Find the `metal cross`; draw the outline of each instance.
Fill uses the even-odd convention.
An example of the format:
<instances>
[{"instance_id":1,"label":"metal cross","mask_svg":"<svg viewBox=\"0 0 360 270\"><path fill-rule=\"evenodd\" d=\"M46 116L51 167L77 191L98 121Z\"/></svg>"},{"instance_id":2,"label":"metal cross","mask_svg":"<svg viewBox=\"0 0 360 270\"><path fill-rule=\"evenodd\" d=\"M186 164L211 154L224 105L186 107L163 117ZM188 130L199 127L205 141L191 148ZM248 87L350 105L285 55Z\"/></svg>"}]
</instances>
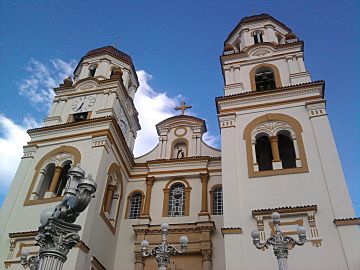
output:
<instances>
[{"instance_id":1,"label":"metal cross","mask_svg":"<svg viewBox=\"0 0 360 270\"><path fill-rule=\"evenodd\" d=\"M188 105L187 106L184 100L182 100L181 105L182 106L177 106L176 105L175 110L181 110L181 115L184 115L185 110L188 109L192 108L192 106Z\"/></svg>"}]
</instances>

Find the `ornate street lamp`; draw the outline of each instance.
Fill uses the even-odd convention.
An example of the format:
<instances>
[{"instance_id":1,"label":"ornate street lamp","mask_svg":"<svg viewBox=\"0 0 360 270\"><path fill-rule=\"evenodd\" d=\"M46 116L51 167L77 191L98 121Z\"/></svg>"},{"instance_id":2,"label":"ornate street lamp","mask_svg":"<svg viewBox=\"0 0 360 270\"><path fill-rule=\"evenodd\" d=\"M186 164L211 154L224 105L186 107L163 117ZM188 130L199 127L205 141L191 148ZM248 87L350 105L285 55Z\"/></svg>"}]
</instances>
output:
<instances>
[{"instance_id":1,"label":"ornate street lamp","mask_svg":"<svg viewBox=\"0 0 360 270\"><path fill-rule=\"evenodd\" d=\"M170 262L170 255L182 254L186 252L188 240L187 236L182 236L178 239L181 245L179 250L174 247L176 246L169 245L166 237L168 233L169 225L164 222L161 226L162 241L161 244L154 248L148 253L147 250L149 246L149 242L146 240L141 241L141 252L143 257L148 257L150 256L155 257L158 265L158 270L166 270L168 265Z\"/></svg>"},{"instance_id":2,"label":"ornate street lamp","mask_svg":"<svg viewBox=\"0 0 360 270\"><path fill-rule=\"evenodd\" d=\"M74 165L69 171L67 175L67 181L64 194L64 199L53 210L52 208L46 209L41 213L40 220L41 225L35 238L37 244L40 248L39 253L35 256L28 258L29 250L22 250L20 262L24 268L29 267L30 270L61 270L65 261L67 260L67 255L72 248L79 243L80 239L78 233L81 229L81 226L74 223L81 212L85 210L94 196L96 189L96 184L90 175L85 178L85 171Z\"/></svg>"},{"instance_id":3,"label":"ornate street lamp","mask_svg":"<svg viewBox=\"0 0 360 270\"><path fill-rule=\"evenodd\" d=\"M297 232L299 237L299 241L298 241L291 237L283 235L280 229L280 214L277 212L273 212L271 216L273 223L275 227L275 235L269 238L263 243L260 242L260 234L258 230L252 231L251 235L253 239L253 243L257 249L266 249L270 246L273 246L274 253L278 261L278 270L288 270L287 257L288 259L289 249L291 249L296 245L302 246L306 241L306 231L304 227L298 225Z\"/></svg>"}]
</instances>

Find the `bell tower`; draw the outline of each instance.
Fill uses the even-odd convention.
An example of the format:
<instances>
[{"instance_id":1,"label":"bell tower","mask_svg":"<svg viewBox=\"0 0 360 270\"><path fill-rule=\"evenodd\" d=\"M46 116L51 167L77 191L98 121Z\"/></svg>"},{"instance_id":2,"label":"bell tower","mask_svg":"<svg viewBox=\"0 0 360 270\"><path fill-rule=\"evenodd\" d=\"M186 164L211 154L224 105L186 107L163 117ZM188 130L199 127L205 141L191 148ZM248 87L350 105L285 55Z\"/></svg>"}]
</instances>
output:
<instances>
[{"instance_id":1,"label":"bell tower","mask_svg":"<svg viewBox=\"0 0 360 270\"><path fill-rule=\"evenodd\" d=\"M309 268L334 269L356 269L360 264L359 258L353 251L360 249L359 242L350 239L359 239L358 219L354 219L354 213L328 118L324 96L325 81L312 81L309 73L304 64L304 44L289 27L266 13L243 18L225 40L223 53L220 58L224 83L224 96L216 98L222 145L222 181L224 197L224 230L235 232L230 235L224 234L225 256L226 269L258 269L265 268L273 262L246 258L262 256L253 246L250 231L258 228L262 242L272 231L270 216L273 211L278 211L282 216L282 228L289 234L295 234L294 229L295 224L306 226L308 243L305 247L291 254L292 265L300 265L305 257ZM339 220L347 220L349 226L343 227ZM326 256L328 260L320 260Z\"/></svg>"},{"instance_id":2,"label":"bell tower","mask_svg":"<svg viewBox=\"0 0 360 270\"><path fill-rule=\"evenodd\" d=\"M66 78L60 86L54 89L55 95L51 109L42 127L28 130L31 139L25 147L23 156L4 204L0 219L0 261L7 265L18 264L18 259L15 255L24 247L29 247L36 252L31 231L35 231L39 225L39 214L46 208L54 207L63 197L67 173L71 166L77 164L96 180L98 188L89 208L82 213L79 223L82 227L82 247L77 248L70 256L63 269L83 269L82 260L90 265L90 258L99 256L104 246L108 248L106 256L109 265L115 256L117 241L115 235L123 205L121 201L124 195L134 160L132 151L137 132L140 128L137 112L134 105L133 99L139 84L132 60L130 56L111 46L107 46L89 51L81 59L74 72L74 78ZM94 228L100 237L92 237ZM9 250L9 237L12 244ZM92 247L90 252L88 245Z\"/></svg>"},{"instance_id":3,"label":"bell tower","mask_svg":"<svg viewBox=\"0 0 360 270\"><path fill-rule=\"evenodd\" d=\"M74 72L74 80L67 77L59 87L54 89L56 95L54 99L52 108L48 116L44 121L45 126L83 121L87 119L93 119L110 116L114 116L130 149L133 149L134 144L137 132L140 128L137 111L134 105L133 99L139 84L136 73L133 66L131 57L115 48L111 46L101 47L90 51L81 59Z\"/></svg>"}]
</instances>

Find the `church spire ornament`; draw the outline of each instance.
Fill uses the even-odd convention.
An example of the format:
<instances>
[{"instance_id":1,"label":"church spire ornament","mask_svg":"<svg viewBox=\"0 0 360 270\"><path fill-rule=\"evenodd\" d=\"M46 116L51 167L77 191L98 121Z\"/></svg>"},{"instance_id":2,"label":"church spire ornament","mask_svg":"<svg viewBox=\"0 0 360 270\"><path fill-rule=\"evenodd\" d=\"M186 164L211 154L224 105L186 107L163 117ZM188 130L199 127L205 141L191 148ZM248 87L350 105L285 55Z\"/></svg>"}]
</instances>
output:
<instances>
[{"instance_id":1,"label":"church spire ornament","mask_svg":"<svg viewBox=\"0 0 360 270\"><path fill-rule=\"evenodd\" d=\"M184 100L183 98L180 106L176 106L175 109L176 110L181 110L181 115L184 115L185 114L185 110L188 109L192 108L192 106L188 105L187 106Z\"/></svg>"}]
</instances>

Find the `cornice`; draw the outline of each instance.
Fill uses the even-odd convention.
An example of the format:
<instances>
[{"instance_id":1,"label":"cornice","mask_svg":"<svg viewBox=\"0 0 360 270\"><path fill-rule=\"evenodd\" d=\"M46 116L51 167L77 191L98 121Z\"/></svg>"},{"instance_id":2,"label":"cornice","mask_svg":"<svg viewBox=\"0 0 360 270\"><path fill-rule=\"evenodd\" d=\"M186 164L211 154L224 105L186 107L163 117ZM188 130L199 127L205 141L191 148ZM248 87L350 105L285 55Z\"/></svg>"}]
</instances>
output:
<instances>
[{"instance_id":1,"label":"cornice","mask_svg":"<svg viewBox=\"0 0 360 270\"><path fill-rule=\"evenodd\" d=\"M13 232L9 233L9 238L19 238L28 237L32 237L37 235L38 231L24 231L22 232Z\"/></svg>"},{"instance_id":2,"label":"cornice","mask_svg":"<svg viewBox=\"0 0 360 270\"><path fill-rule=\"evenodd\" d=\"M238 227L223 227L225 228L221 228L221 232L224 238L224 235L229 234L242 234L242 228Z\"/></svg>"},{"instance_id":3,"label":"cornice","mask_svg":"<svg viewBox=\"0 0 360 270\"><path fill-rule=\"evenodd\" d=\"M309 212L311 211L316 212L317 210L317 205L306 205L302 206L289 206L273 208L261 209L252 210L252 216L254 217L264 215L270 215L275 211L281 214L282 213L290 213Z\"/></svg>"},{"instance_id":4,"label":"cornice","mask_svg":"<svg viewBox=\"0 0 360 270\"><path fill-rule=\"evenodd\" d=\"M358 217L353 217L355 218L350 218L334 219L333 221L337 227L340 226L345 226L356 225L360 225L360 218Z\"/></svg>"},{"instance_id":5,"label":"cornice","mask_svg":"<svg viewBox=\"0 0 360 270\"><path fill-rule=\"evenodd\" d=\"M303 52L304 50L304 42L299 40L299 41L289 43L281 44L276 44L269 42L265 42L254 44L245 48L245 49L239 52L236 52L228 54L224 54L220 56L221 63L224 64L224 61L233 59L237 59L244 58L250 56L250 52L257 48L266 47L266 46L271 47L274 51L272 52L278 52L282 50L283 49L294 47L300 47L300 51Z\"/></svg>"},{"instance_id":6,"label":"cornice","mask_svg":"<svg viewBox=\"0 0 360 270\"><path fill-rule=\"evenodd\" d=\"M217 112L220 113L222 109L232 106L236 106L259 102L272 101L281 99L299 97L312 95L317 95L322 99L324 96L325 81L317 81L315 82L307 83L295 85L288 86L274 89L266 91L252 91L226 96L221 96L215 98L217 108Z\"/></svg>"},{"instance_id":7,"label":"cornice","mask_svg":"<svg viewBox=\"0 0 360 270\"><path fill-rule=\"evenodd\" d=\"M103 116L105 117L100 117L86 120L78 122L74 122L55 125L37 128L28 130L29 135L31 136L32 140L28 144L29 146L36 145L39 143L63 138L69 138L85 136L109 136L112 142L119 153L121 153L121 149L125 151L131 166L134 164L134 157L128 146L120 128L114 116ZM62 134L59 137L35 140L33 138L39 137L44 135L48 136L49 134L56 135ZM81 130L91 129L92 128L98 128L92 130L89 132L80 133ZM65 136L64 133L68 133L71 132L73 133ZM119 144L123 146L120 150ZM99 127L104 127L103 129L99 129ZM121 159L123 159L123 155L121 154ZM127 172L130 173L128 169L126 168ZM74 135L73 131L77 131Z\"/></svg>"},{"instance_id":8,"label":"cornice","mask_svg":"<svg viewBox=\"0 0 360 270\"><path fill-rule=\"evenodd\" d=\"M208 221L204 222L186 223L175 224L171 224L171 227L168 229L169 233L177 233L190 232L188 233L195 232L200 232L211 231L216 229L215 223L212 221ZM161 234L160 225L138 224L140 225L132 225L135 233L144 233L148 235L152 235L150 234L156 235Z\"/></svg>"}]
</instances>

